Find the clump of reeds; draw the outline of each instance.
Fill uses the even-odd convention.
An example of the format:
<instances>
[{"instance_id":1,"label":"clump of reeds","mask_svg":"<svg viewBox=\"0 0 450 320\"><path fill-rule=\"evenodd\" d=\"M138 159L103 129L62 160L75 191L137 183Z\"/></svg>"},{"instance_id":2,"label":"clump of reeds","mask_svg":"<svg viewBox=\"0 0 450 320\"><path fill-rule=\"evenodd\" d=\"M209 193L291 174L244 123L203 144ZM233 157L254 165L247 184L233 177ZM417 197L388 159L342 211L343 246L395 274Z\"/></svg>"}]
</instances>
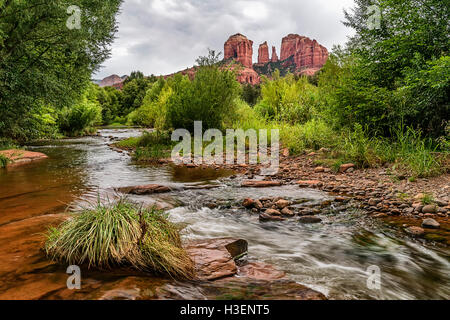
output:
<instances>
[{"instance_id":1,"label":"clump of reeds","mask_svg":"<svg viewBox=\"0 0 450 320\"><path fill-rule=\"evenodd\" d=\"M166 274L172 277L188 279L193 277L194 273L193 262L182 247L178 228L166 219L164 213L154 208L148 209L141 208L125 199L122 199L113 204L103 204L99 202L91 208L85 209L57 227L49 230L45 247L47 254L53 259L65 263L82 265L86 264L90 267L103 268L110 268L116 266L131 266L139 270L153 272L159 274Z\"/></svg>"}]
</instances>

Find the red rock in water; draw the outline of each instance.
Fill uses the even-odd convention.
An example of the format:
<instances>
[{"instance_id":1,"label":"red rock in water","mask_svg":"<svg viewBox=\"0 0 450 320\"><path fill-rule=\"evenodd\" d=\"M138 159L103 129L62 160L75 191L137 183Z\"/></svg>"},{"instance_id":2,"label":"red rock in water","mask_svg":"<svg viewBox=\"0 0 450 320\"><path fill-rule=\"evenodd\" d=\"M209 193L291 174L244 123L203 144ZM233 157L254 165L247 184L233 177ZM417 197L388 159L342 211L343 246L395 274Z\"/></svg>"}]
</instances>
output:
<instances>
[{"instance_id":1,"label":"red rock in water","mask_svg":"<svg viewBox=\"0 0 450 320\"><path fill-rule=\"evenodd\" d=\"M241 63L243 66L251 69L253 66L252 57L253 59L253 41L249 40L243 35L238 33L232 36L225 42L224 49L224 60L233 59Z\"/></svg>"},{"instance_id":2,"label":"red rock in water","mask_svg":"<svg viewBox=\"0 0 450 320\"><path fill-rule=\"evenodd\" d=\"M259 46L258 55L258 64L263 65L269 62L269 51L268 47L267 42L265 42Z\"/></svg>"},{"instance_id":3,"label":"red rock in water","mask_svg":"<svg viewBox=\"0 0 450 320\"><path fill-rule=\"evenodd\" d=\"M9 159L10 163L8 163L8 166L17 166L32 162L33 161L39 160L46 159L49 157L48 156L42 153L23 150L20 150L12 149L10 150L6 150L0 151L0 155L1 155Z\"/></svg>"},{"instance_id":4,"label":"red rock in water","mask_svg":"<svg viewBox=\"0 0 450 320\"><path fill-rule=\"evenodd\" d=\"M272 55L271 62L278 62L279 60L276 50L276 47L274 46L272 46Z\"/></svg>"}]
</instances>

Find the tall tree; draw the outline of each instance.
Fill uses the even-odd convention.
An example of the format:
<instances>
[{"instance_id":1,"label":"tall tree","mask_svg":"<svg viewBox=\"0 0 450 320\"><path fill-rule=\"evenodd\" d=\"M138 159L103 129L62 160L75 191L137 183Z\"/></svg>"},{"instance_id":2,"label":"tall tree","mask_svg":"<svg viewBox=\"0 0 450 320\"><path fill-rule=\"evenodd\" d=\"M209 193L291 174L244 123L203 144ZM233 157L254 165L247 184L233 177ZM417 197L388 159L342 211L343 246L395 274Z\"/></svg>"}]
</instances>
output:
<instances>
[{"instance_id":1,"label":"tall tree","mask_svg":"<svg viewBox=\"0 0 450 320\"><path fill-rule=\"evenodd\" d=\"M31 119L34 113L44 105L52 105L59 108L73 104L80 96L90 80L91 75L110 54L109 46L112 42L117 29L116 16L123 0L52 0L0 0L0 135L20 139L25 139L32 135L33 127L28 121L25 126L23 121Z\"/></svg>"}]
</instances>

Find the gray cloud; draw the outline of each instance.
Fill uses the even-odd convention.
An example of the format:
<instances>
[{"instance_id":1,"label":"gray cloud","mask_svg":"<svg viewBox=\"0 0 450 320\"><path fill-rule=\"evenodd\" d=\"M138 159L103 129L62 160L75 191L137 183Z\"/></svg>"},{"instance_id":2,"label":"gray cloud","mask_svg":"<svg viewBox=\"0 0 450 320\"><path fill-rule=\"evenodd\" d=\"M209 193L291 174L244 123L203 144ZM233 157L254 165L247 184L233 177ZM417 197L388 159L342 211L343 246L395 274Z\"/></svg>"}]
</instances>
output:
<instances>
[{"instance_id":1,"label":"gray cloud","mask_svg":"<svg viewBox=\"0 0 450 320\"><path fill-rule=\"evenodd\" d=\"M217 0L125 0L119 18L119 31L112 47L112 55L95 77L102 78L112 74L125 75L134 70L141 70L147 75L169 74L192 66L198 56L207 54L207 48L223 52L223 45L229 36L239 32L254 41L254 59L256 62L258 45L266 40L270 46L275 45L279 56L282 37L290 33L296 33L313 38L330 49L336 44L344 44L352 31L342 25L344 8L352 8L354 0L258 0L241 0L237 1Z\"/></svg>"}]
</instances>

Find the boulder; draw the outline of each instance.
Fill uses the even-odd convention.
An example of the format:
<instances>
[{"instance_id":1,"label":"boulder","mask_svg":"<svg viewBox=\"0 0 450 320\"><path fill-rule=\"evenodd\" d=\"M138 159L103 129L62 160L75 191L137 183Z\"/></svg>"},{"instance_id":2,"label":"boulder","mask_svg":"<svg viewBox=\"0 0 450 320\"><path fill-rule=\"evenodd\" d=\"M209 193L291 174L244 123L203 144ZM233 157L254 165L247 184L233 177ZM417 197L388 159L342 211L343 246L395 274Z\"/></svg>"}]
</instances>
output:
<instances>
[{"instance_id":1,"label":"boulder","mask_svg":"<svg viewBox=\"0 0 450 320\"><path fill-rule=\"evenodd\" d=\"M245 208L250 209L254 207L255 205L255 201L253 199L247 198L245 199L244 200L242 204Z\"/></svg>"},{"instance_id":2,"label":"boulder","mask_svg":"<svg viewBox=\"0 0 450 320\"><path fill-rule=\"evenodd\" d=\"M265 214L273 216L279 216L281 215L280 211L273 209L267 209L265 212Z\"/></svg>"},{"instance_id":3,"label":"boulder","mask_svg":"<svg viewBox=\"0 0 450 320\"><path fill-rule=\"evenodd\" d=\"M435 220L431 218L428 218L423 220L422 225L423 228L438 229L440 228L440 224Z\"/></svg>"},{"instance_id":4,"label":"boulder","mask_svg":"<svg viewBox=\"0 0 450 320\"><path fill-rule=\"evenodd\" d=\"M196 241L191 242L186 245L186 250L189 255L195 264L196 275L199 280L214 280L235 275L238 270L234 260L236 257L246 253L248 246L247 242L243 239L227 238L220 239L216 239Z\"/></svg>"},{"instance_id":5,"label":"boulder","mask_svg":"<svg viewBox=\"0 0 450 320\"><path fill-rule=\"evenodd\" d=\"M347 163L349 164L344 164L340 166L339 171L341 173L345 173L348 169L356 167L355 166L355 165L351 163Z\"/></svg>"},{"instance_id":6,"label":"boulder","mask_svg":"<svg viewBox=\"0 0 450 320\"><path fill-rule=\"evenodd\" d=\"M405 229L405 232L412 236L414 236L419 237L424 235L425 234L425 230L424 229L419 227L412 226Z\"/></svg>"},{"instance_id":7,"label":"boulder","mask_svg":"<svg viewBox=\"0 0 450 320\"><path fill-rule=\"evenodd\" d=\"M425 205L422 209L422 213L429 214L433 214L437 213L438 208L437 207L436 205Z\"/></svg>"},{"instance_id":8,"label":"boulder","mask_svg":"<svg viewBox=\"0 0 450 320\"><path fill-rule=\"evenodd\" d=\"M238 267L238 276L243 277L250 279L257 280L278 280L283 278L287 275L283 272L278 270L271 265L263 263L250 262Z\"/></svg>"},{"instance_id":9,"label":"boulder","mask_svg":"<svg viewBox=\"0 0 450 320\"><path fill-rule=\"evenodd\" d=\"M0 154L10 160L10 162L7 166L17 166L32 162L34 161L46 159L48 158L48 156L42 153L23 150L20 150L13 149L9 150L6 150L0 151Z\"/></svg>"},{"instance_id":10,"label":"boulder","mask_svg":"<svg viewBox=\"0 0 450 320\"><path fill-rule=\"evenodd\" d=\"M283 209L289 206L290 204L290 202L286 200L282 199L281 199L277 201L276 200L275 204L278 208L279 209Z\"/></svg>"},{"instance_id":11,"label":"boulder","mask_svg":"<svg viewBox=\"0 0 450 320\"><path fill-rule=\"evenodd\" d=\"M281 211L281 214L284 216L294 216L295 214L294 212L286 207L287 208L283 208Z\"/></svg>"}]
</instances>

